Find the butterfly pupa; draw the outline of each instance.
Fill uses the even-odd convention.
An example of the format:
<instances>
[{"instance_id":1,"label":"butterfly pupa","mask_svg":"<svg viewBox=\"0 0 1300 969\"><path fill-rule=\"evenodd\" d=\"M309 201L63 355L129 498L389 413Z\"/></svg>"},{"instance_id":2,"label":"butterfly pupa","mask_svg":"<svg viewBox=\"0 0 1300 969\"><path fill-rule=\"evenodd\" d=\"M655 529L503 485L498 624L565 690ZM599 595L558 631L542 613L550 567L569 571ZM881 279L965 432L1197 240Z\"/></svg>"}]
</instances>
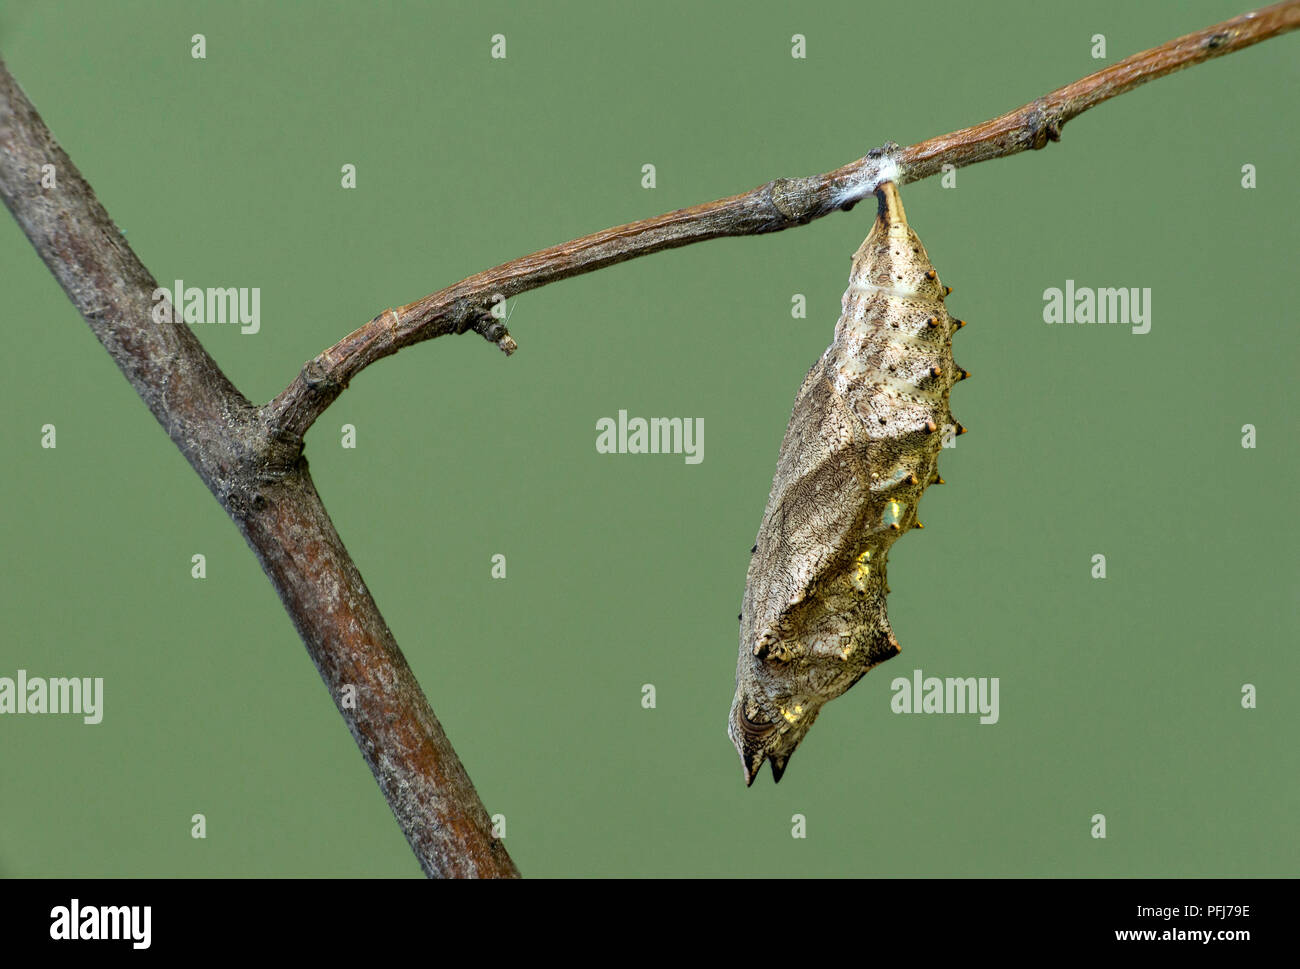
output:
<instances>
[{"instance_id":1,"label":"butterfly pupa","mask_svg":"<svg viewBox=\"0 0 1300 969\"><path fill-rule=\"evenodd\" d=\"M938 480L937 462L945 435L964 431L949 411L950 389L967 373L952 360L952 335L963 324L947 313L947 292L917 235L908 224L895 183L886 182L877 188L878 217L856 254L832 342L802 382L779 453L775 475L749 567L740 618L738 666L728 733L740 756L747 786L768 759L776 782L825 703L843 694L872 668L900 651L886 613L886 562L893 541L920 525L916 509L925 487Z\"/></svg>"}]
</instances>

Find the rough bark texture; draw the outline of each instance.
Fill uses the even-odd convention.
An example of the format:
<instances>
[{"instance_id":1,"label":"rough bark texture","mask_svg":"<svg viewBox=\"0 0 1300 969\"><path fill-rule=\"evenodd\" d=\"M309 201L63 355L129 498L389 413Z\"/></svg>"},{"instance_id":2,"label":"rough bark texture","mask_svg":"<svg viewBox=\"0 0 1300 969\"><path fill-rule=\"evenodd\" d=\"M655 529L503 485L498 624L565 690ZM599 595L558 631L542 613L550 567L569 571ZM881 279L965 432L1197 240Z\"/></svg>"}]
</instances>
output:
<instances>
[{"instance_id":1,"label":"rough bark texture","mask_svg":"<svg viewBox=\"0 0 1300 969\"><path fill-rule=\"evenodd\" d=\"M502 842L492 837L490 820L472 784L319 499L303 459L293 470L252 490L251 507L232 514L271 579L426 874L457 877L514 876L518 874ZM347 685L357 687L355 709L345 709L339 702Z\"/></svg>"},{"instance_id":2,"label":"rough bark texture","mask_svg":"<svg viewBox=\"0 0 1300 969\"><path fill-rule=\"evenodd\" d=\"M128 380L243 533L273 583L337 705L347 684L356 687L356 708L340 710L426 874L449 876L515 876L517 872L502 843L492 837L488 815L317 495L299 449L271 438L254 407L233 387L186 324L153 319L155 280L137 259L83 178L56 142L6 68L0 62L0 194L37 251ZM41 189L42 165L54 165L57 188Z\"/></svg>"},{"instance_id":3,"label":"rough bark texture","mask_svg":"<svg viewBox=\"0 0 1300 969\"><path fill-rule=\"evenodd\" d=\"M384 312L304 365L302 372L264 411L274 433L290 442L299 441L311 424L363 368L407 346L446 334L477 330L493 341L509 338L487 312L492 301L636 257L709 239L780 231L856 205L886 179L900 186L938 174L946 163L959 167L1042 147L1059 139L1064 123L1090 108L1152 80L1300 27L1300 2L1289 0L1181 37L1126 59L987 122L901 149L891 143L831 172L805 177L776 179L745 193L605 230L528 255L477 274L415 302Z\"/></svg>"},{"instance_id":4,"label":"rough bark texture","mask_svg":"<svg viewBox=\"0 0 1300 969\"><path fill-rule=\"evenodd\" d=\"M256 408L227 379L187 325L152 319L154 282L0 61L0 194L36 250L147 406L241 530L273 583L337 704L344 684L358 687L357 709L340 709L426 874L509 877L517 873L503 846L491 837L488 816L315 492L301 454L305 431L364 367L404 347L441 335L474 330L510 353L515 343L489 311L492 301L639 256L712 238L779 231L854 205L887 179L903 185L936 174L946 162L958 166L1041 147L1058 137L1063 123L1090 107L1156 77L1300 27L1300 0L1289 0L1146 51L986 123L902 149L890 144L827 174L774 180L749 192L586 236L490 269L401 308L386 311L310 361L275 400ZM41 188L42 165L54 165L58 187Z\"/></svg>"}]
</instances>

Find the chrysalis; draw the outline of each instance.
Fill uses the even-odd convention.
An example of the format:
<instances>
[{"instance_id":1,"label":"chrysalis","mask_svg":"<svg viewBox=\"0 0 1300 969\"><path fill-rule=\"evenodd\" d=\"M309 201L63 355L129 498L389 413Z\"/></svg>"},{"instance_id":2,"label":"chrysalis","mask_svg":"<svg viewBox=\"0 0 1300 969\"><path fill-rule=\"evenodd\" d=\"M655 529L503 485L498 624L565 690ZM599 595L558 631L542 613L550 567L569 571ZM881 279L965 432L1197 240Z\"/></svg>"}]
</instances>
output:
<instances>
[{"instance_id":1,"label":"chrysalis","mask_svg":"<svg viewBox=\"0 0 1300 969\"><path fill-rule=\"evenodd\" d=\"M741 616L736 691L729 718L729 734L740 755L748 786L767 758L779 782L791 756L826 702L844 693L870 669L900 651L886 615L886 557L894 540L917 527L917 504L926 486L938 481L937 461L945 435L965 432L948 410L951 386L970 375L953 362L951 336L965 323L950 316L944 304L946 294L922 244L908 223L894 182L877 188L878 217L855 255L833 342L809 372L798 393L780 451L776 473L748 571Z\"/></svg>"}]
</instances>

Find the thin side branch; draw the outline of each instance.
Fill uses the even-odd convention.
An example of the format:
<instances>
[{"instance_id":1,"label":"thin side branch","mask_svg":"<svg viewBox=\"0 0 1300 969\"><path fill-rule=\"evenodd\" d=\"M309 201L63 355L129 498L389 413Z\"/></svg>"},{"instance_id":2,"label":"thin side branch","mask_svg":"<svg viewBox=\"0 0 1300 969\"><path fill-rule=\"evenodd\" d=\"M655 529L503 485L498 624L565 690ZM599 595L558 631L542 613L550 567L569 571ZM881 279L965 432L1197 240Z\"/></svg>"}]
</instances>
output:
<instances>
[{"instance_id":1,"label":"thin side branch","mask_svg":"<svg viewBox=\"0 0 1300 969\"><path fill-rule=\"evenodd\" d=\"M1064 124L1090 108L1158 77L1247 47L1300 26L1300 0L1288 0L1187 35L1128 58L989 121L901 149L891 143L831 172L807 177L778 179L745 193L609 229L545 249L476 274L413 303L385 311L307 363L290 385L261 411L269 435L288 446L300 447L307 429L365 367L412 344L448 334L476 330L509 352L515 344L488 310L494 301L633 258L718 237L763 234L805 224L837 210L846 210L873 192L880 181L915 182L939 173L945 163L960 167L1033 149L1059 139Z\"/></svg>"}]
</instances>

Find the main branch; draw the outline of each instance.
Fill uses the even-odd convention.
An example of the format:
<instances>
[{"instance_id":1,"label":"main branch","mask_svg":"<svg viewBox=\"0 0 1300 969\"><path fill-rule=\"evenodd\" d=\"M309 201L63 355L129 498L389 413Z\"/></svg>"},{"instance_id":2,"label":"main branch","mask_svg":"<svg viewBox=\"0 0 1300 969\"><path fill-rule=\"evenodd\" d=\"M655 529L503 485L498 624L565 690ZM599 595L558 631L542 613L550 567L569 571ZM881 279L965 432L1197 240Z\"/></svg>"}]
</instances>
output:
<instances>
[{"instance_id":1,"label":"main branch","mask_svg":"<svg viewBox=\"0 0 1300 969\"><path fill-rule=\"evenodd\" d=\"M629 259L714 238L769 233L804 224L840 209L846 210L871 193L880 181L915 182L939 173L945 164L960 167L1033 149L1059 139L1064 124L1090 108L1158 77L1244 48L1300 26L1300 0L1288 0L1187 35L1128 58L989 121L903 148L891 143L833 171L809 177L776 179L745 193L594 233L499 265L407 305L385 311L307 363L287 388L261 410L269 434L287 445L299 447L308 428L363 368L408 346L443 335L475 330L511 353L515 343L489 311L498 300Z\"/></svg>"},{"instance_id":2,"label":"main branch","mask_svg":"<svg viewBox=\"0 0 1300 969\"><path fill-rule=\"evenodd\" d=\"M257 409L232 385L187 325L152 318L154 281L0 61L0 196L73 303L147 406L245 536L278 593L426 874L504 876L517 874L466 774L314 489L301 453L305 431L364 367L406 346L442 335L475 330L510 353L515 344L490 309L498 300L632 258L713 238L779 231L852 206L883 181L912 182L937 174L945 163L960 166L1042 147L1059 137L1063 124L1094 105L1167 73L1246 47L1300 26L1300 0L1289 0L1143 52L988 122L903 149L891 143L825 175L775 180L749 192L586 236L489 269L415 302L383 313L312 360L277 398ZM43 183L51 165L57 182Z\"/></svg>"},{"instance_id":3,"label":"main branch","mask_svg":"<svg viewBox=\"0 0 1300 969\"><path fill-rule=\"evenodd\" d=\"M0 195L42 259L147 406L239 528L270 579L426 874L455 876L512 876L518 874L502 843L493 837L487 812L321 502L299 451L268 437L254 407L236 390L185 323L154 320L152 294L157 286L4 65L0 61ZM44 184L52 169L54 185Z\"/></svg>"}]
</instances>

